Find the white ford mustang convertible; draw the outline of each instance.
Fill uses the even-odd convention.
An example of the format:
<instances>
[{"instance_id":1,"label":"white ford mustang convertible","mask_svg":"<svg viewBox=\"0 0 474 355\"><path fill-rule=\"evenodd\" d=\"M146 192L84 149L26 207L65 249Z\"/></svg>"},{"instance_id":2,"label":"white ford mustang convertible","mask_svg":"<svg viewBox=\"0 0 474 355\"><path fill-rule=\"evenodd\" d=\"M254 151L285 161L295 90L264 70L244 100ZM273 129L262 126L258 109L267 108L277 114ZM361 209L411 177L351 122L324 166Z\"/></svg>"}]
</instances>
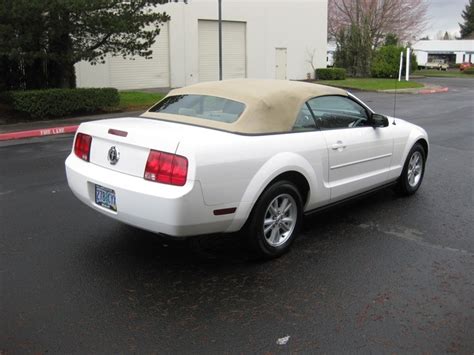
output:
<instances>
[{"instance_id":1,"label":"white ford mustang convertible","mask_svg":"<svg viewBox=\"0 0 474 355\"><path fill-rule=\"evenodd\" d=\"M66 161L67 180L73 193L88 206L110 217L131 225L168 236L181 237L215 233L244 231L254 248L264 257L276 257L287 251L300 230L303 215L373 190L395 184L404 195L414 194L421 185L429 146L426 131L403 120L377 114L353 95L343 90L314 84L286 81L242 79L198 84L174 90L140 117L101 120L81 124L76 134L72 151Z\"/></svg>"}]
</instances>

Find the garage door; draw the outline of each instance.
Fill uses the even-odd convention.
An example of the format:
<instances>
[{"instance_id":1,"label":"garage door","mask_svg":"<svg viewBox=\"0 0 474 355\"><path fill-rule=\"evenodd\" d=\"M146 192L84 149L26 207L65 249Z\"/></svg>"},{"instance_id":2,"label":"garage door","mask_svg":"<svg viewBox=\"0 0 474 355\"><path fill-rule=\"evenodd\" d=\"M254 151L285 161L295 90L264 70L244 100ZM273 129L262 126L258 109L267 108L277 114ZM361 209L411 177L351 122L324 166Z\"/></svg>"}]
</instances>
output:
<instances>
[{"instance_id":1,"label":"garage door","mask_svg":"<svg viewBox=\"0 0 474 355\"><path fill-rule=\"evenodd\" d=\"M222 21L223 47L223 79L246 78L246 22L238 22ZM218 80L219 76L218 41L218 21L199 20L198 26L199 30L199 81L211 81Z\"/></svg>"},{"instance_id":2,"label":"garage door","mask_svg":"<svg viewBox=\"0 0 474 355\"><path fill-rule=\"evenodd\" d=\"M120 57L112 57L110 60L110 86L120 89L132 89L145 88L166 87L170 87L169 62L169 47L168 24L164 24L156 41L152 47L153 54L151 59L147 59L137 56L133 60Z\"/></svg>"}]
</instances>

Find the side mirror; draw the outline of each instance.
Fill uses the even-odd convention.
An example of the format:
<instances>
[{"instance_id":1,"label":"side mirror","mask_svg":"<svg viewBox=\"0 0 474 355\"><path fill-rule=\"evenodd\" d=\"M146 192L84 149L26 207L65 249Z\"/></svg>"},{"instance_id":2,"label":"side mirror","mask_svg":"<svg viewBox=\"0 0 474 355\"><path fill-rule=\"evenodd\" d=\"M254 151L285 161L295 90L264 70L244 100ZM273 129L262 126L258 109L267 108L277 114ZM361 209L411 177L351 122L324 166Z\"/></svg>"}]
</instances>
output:
<instances>
[{"instance_id":1,"label":"side mirror","mask_svg":"<svg viewBox=\"0 0 474 355\"><path fill-rule=\"evenodd\" d=\"M374 128L381 127L386 127L389 125L389 121L387 117L383 115L375 113L373 113L371 117L372 125Z\"/></svg>"}]
</instances>

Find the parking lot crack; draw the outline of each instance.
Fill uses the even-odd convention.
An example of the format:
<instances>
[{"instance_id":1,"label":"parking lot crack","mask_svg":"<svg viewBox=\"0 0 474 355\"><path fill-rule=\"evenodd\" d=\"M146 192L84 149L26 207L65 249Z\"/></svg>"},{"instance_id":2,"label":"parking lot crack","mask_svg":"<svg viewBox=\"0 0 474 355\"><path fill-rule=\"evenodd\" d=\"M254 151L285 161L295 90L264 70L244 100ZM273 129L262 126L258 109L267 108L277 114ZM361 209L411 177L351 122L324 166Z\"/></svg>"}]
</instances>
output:
<instances>
[{"instance_id":1,"label":"parking lot crack","mask_svg":"<svg viewBox=\"0 0 474 355\"><path fill-rule=\"evenodd\" d=\"M373 223L369 224L359 224L359 227L365 229L373 229L381 233L392 236L415 243L421 246L439 250L448 251L462 254L470 256L474 256L474 253L463 249L455 248L438 244L431 243L427 241L423 237L424 233L416 229L404 227L393 227L388 229L382 228L377 224Z\"/></svg>"}]
</instances>

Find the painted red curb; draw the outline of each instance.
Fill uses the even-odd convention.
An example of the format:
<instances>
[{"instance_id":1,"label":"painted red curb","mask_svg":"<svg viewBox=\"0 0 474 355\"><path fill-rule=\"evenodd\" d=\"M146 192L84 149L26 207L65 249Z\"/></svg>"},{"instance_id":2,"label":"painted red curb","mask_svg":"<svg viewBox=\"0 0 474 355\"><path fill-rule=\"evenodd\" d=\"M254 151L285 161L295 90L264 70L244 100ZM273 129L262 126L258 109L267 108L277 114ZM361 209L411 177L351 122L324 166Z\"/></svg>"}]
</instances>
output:
<instances>
[{"instance_id":1,"label":"painted red curb","mask_svg":"<svg viewBox=\"0 0 474 355\"><path fill-rule=\"evenodd\" d=\"M75 133L79 125L74 125L72 126L68 126L48 128L32 130L12 132L6 133L0 133L0 141L19 139L37 137L53 135L58 135L62 134Z\"/></svg>"},{"instance_id":2,"label":"painted red curb","mask_svg":"<svg viewBox=\"0 0 474 355\"><path fill-rule=\"evenodd\" d=\"M421 90L417 93L421 94L425 94L442 93L450 91L448 87L443 87L445 88L435 89L429 89Z\"/></svg>"}]
</instances>

